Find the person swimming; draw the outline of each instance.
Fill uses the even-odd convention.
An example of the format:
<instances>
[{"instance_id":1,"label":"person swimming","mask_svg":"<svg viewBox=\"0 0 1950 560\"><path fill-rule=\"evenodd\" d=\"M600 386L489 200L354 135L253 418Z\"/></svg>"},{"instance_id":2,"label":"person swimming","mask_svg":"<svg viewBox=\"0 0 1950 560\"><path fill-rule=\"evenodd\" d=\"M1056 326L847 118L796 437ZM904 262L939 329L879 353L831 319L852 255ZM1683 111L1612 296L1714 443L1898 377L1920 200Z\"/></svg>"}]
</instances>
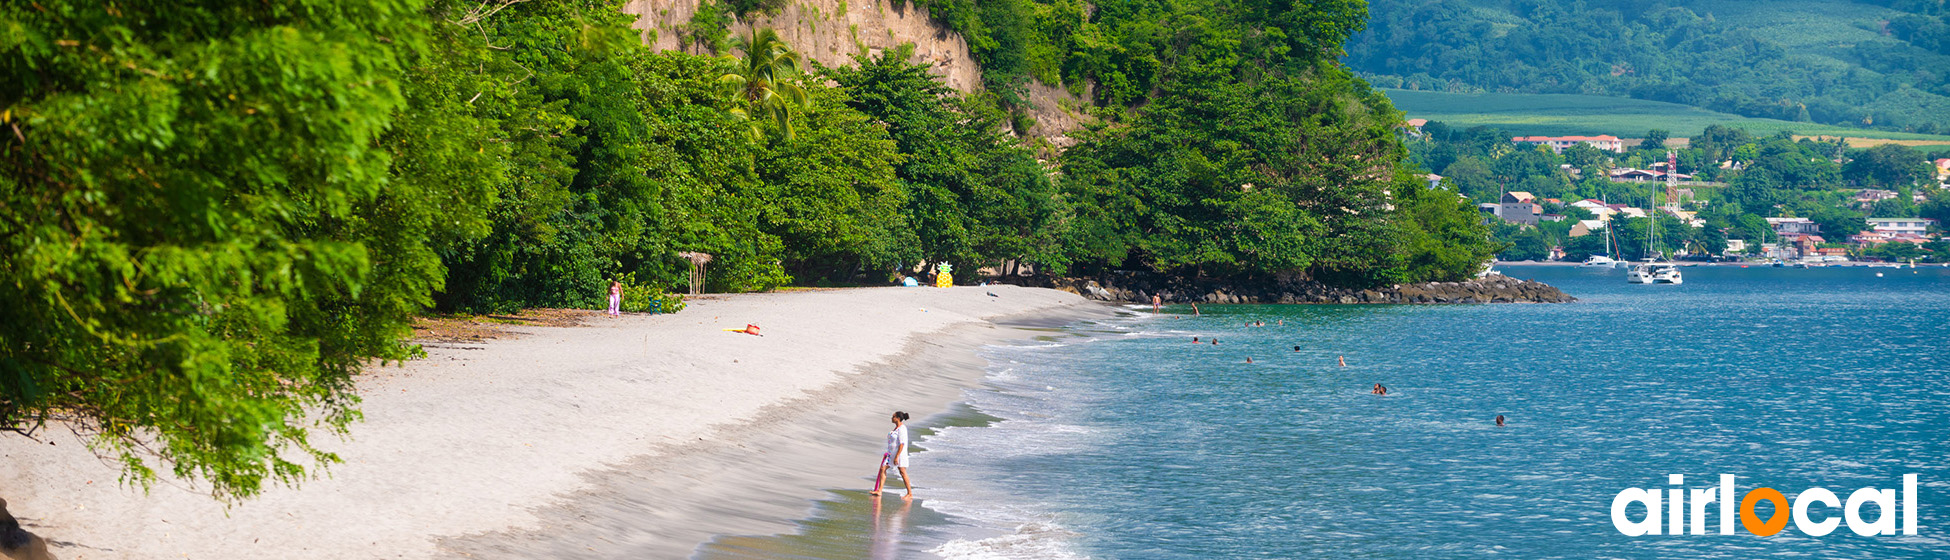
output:
<instances>
[{"instance_id":1,"label":"person swimming","mask_svg":"<svg viewBox=\"0 0 1950 560\"><path fill-rule=\"evenodd\" d=\"M1196 336L1192 338L1192 343L1197 344L1201 343L1200 342L1200 338Z\"/></svg>"},{"instance_id":2,"label":"person swimming","mask_svg":"<svg viewBox=\"0 0 1950 560\"><path fill-rule=\"evenodd\" d=\"M1502 415L1497 415L1495 418L1495 425L1498 427L1505 427L1505 417Z\"/></svg>"},{"instance_id":3,"label":"person swimming","mask_svg":"<svg viewBox=\"0 0 1950 560\"><path fill-rule=\"evenodd\" d=\"M1338 358L1339 362L1339 366L1342 367L1346 367L1345 359L1343 355Z\"/></svg>"},{"instance_id":4,"label":"person swimming","mask_svg":"<svg viewBox=\"0 0 1950 560\"><path fill-rule=\"evenodd\" d=\"M1246 361L1247 364L1252 364L1253 362L1252 358L1247 356Z\"/></svg>"},{"instance_id":5,"label":"person swimming","mask_svg":"<svg viewBox=\"0 0 1950 560\"><path fill-rule=\"evenodd\" d=\"M1293 351L1295 352L1299 352L1301 351L1301 347L1297 345L1293 347Z\"/></svg>"},{"instance_id":6,"label":"person swimming","mask_svg":"<svg viewBox=\"0 0 1950 560\"><path fill-rule=\"evenodd\" d=\"M1213 345L1217 345L1219 341L1215 338L1214 338L1209 341Z\"/></svg>"},{"instance_id":7,"label":"person swimming","mask_svg":"<svg viewBox=\"0 0 1950 560\"><path fill-rule=\"evenodd\" d=\"M1371 393L1376 395L1380 395L1384 396L1388 394L1387 392L1387 388L1381 384L1376 383Z\"/></svg>"}]
</instances>

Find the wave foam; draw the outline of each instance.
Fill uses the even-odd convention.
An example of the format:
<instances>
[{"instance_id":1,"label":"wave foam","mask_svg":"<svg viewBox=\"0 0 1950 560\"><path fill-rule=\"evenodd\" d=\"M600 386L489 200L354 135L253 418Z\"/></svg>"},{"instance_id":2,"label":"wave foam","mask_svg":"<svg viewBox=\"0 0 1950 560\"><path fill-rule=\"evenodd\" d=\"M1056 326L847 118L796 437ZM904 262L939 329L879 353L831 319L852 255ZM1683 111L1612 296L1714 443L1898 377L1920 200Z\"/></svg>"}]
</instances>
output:
<instances>
[{"instance_id":1,"label":"wave foam","mask_svg":"<svg viewBox=\"0 0 1950 560\"><path fill-rule=\"evenodd\" d=\"M1087 558L1072 551L1069 542L1078 534L1049 523L1030 523L1018 527L1015 533L977 540L956 539L943 544L929 551L947 560L990 560L1045 559L1066 560Z\"/></svg>"}]
</instances>

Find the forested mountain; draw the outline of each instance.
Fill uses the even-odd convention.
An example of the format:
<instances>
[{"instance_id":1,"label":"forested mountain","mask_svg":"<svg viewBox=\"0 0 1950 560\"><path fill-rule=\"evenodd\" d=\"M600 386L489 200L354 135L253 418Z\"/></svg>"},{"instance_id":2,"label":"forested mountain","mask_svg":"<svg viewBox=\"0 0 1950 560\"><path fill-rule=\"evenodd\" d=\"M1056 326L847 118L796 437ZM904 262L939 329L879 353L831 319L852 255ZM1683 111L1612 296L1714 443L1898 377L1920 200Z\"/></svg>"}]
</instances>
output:
<instances>
[{"instance_id":1,"label":"forested mountain","mask_svg":"<svg viewBox=\"0 0 1950 560\"><path fill-rule=\"evenodd\" d=\"M1368 28L1348 42L1346 63L1379 87L1465 92L1584 93L1674 102L1747 116L1930 133L1950 132L1950 11L1942 0L1777 0L1748 2L1705 0L1371 0Z\"/></svg>"}]
</instances>

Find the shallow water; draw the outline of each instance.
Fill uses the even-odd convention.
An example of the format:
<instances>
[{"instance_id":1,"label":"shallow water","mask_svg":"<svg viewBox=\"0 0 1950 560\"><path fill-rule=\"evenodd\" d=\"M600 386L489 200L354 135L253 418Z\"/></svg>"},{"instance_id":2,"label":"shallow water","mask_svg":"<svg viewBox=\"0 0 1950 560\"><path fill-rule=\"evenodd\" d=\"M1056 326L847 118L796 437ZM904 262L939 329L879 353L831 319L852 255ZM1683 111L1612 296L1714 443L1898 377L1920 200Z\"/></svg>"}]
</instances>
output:
<instances>
[{"instance_id":1,"label":"shallow water","mask_svg":"<svg viewBox=\"0 0 1950 560\"><path fill-rule=\"evenodd\" d=\"M818 506L796 535L721 538L699 549L701 557L1195 558L1474 558L1743 558L1766 555L1829 558L1929 558L1950 555L1950 442L1950 364L1941 341L1950 333L1950 270L1690 268L1684 286L1628 286L1619 271L1536 267L1505 272L1554 284L1584 301L1563 305L1411 306L1210 306L1202 317L1146 313L1071 327L1041 340L987 350L992 376L955 412L924 420L913 468L925 498L893 527L857 493L838 493ZM1611 498L1626 487L1667 489L1667 474L1685 474L1690 489L1712 486L1721 473L1738 475L1740 492L1763 485L1794 495L1807 487L1825 487L1845 498L1857 487L1899 488L1901 474L1921 475L1919 535L1862 537L1843 527L1824 537L1803 536L1793 525L1777 536L1622 536L1610 523ZM1368 394L1376 382L1390 387L1386 398Z\"/></svg>"}]
</instances>

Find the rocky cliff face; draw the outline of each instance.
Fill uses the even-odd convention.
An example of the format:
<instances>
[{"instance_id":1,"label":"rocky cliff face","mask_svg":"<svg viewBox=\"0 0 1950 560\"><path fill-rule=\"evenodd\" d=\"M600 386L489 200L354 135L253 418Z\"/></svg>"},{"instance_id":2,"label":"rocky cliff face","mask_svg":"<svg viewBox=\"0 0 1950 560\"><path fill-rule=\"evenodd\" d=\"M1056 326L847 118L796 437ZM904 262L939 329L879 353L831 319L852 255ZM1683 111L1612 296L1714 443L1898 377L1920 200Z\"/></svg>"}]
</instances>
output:
<instances>
[{"instance_id":1,"label":"rocky cliff face","mask_svg":"<svg viewBox=\"0 0 1950 560\"><path fill-rule=\"evenodd\" d=\"M794 0L777 14L730 24L731 34L748 37L754 28L773 28L781 38L809 59L825 66L851 65L854 54L878 55L882 51L904 44L914 44L913 62L928 63L947 86L962 92L973 92L982 88L980 68L963 37L931 19L927 10L902 0ZM634 27L639 30L645 43L658 50L684 50L681 31L698 9L701 0L630 0L622 10L637 17ZM1067 132L1081 128L1083 102L1059 88L1032 84L1030 112L1037 124L1027 134L1049 140L1057 146L1068 146Z\"/></svg>"}]
</instances>

